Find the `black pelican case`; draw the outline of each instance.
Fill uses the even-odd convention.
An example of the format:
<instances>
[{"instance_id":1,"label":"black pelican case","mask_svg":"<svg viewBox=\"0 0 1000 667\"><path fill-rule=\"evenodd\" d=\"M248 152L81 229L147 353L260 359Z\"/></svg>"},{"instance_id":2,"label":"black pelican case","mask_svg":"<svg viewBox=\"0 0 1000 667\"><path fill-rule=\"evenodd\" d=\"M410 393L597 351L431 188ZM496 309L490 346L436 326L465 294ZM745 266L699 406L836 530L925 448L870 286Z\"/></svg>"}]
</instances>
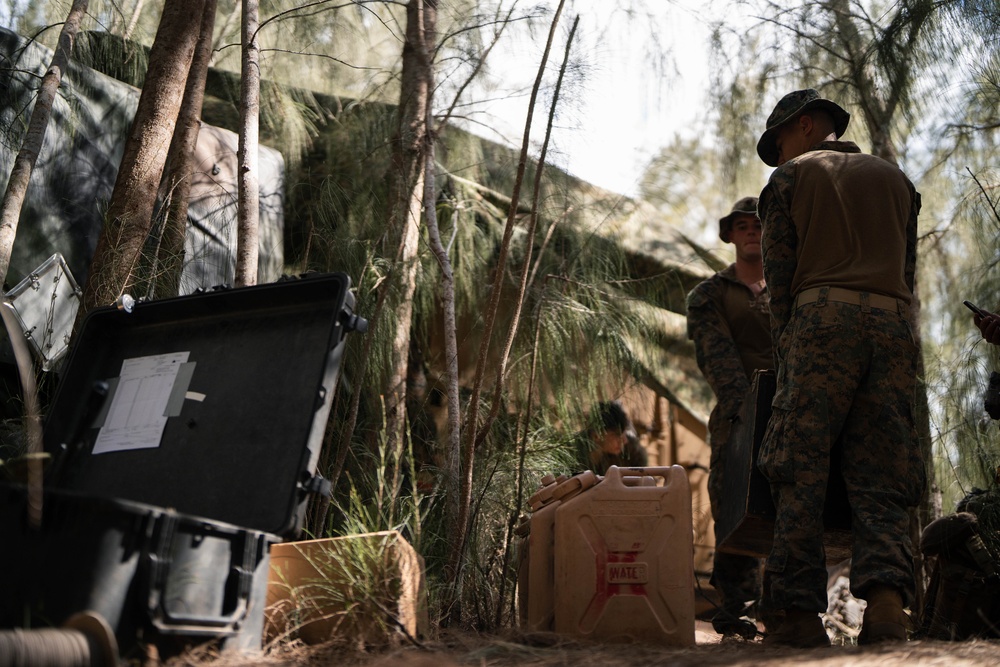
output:
<instances>
[{"instance_id":1,"label":"black pelican case","mask_svg":"<svg viewBox=\"0 0 1000 667\"><path fill-rule=\"evenodd\" d=\"M0 605L0 627L58 626L74 612L96 610L110 622L122 649L147 641L164 648L213 637L242 648L260 648L270 544L299 536L309 495L330 491L316 470L348 331L365 329L366 322L353 313L354 300L346 274L315 274L247 288L219 288L199 294L137 304L130 310L108 307L88 314L67 360L44 427L44 448L51 456L42 493L31 495L21 483L0 483ZM29 498L41 496L41 522L29 520Z\"/></svg>"}]
</instances>

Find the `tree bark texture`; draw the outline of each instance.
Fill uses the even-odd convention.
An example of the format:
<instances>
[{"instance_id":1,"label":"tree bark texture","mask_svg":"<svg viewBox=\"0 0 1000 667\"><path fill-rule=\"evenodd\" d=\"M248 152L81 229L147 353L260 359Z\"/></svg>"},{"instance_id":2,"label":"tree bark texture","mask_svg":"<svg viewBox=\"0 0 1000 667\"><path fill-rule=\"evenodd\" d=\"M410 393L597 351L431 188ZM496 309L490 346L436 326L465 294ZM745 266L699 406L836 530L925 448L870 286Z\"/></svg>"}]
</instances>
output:
<instances>
[{"instance_id":1,"label":"tree bark texture","mask_svg":"<svg viewBox=\"0 0 1000 667\"><path fill-rule=\"evenodd\" d=\"M260 80L259 47L258 43L259 7L257 0L243 0L242 47L242 70L240 103L241 119L238 154L238 220L236 272L234 282L236 286L255 285L257 280L259 207L258 157L259 147Z\"/></svg>"},{"instance_id":2,"label":"tree bark texture","mask_svg":"<svg viewBox=\"0 0 1000 667\"><path fill-rule=\"evenodd\" d=\"M88 8L89 0L75 0L63 25L52 61L41 82L22 146L16 157L0 207L0 286L5 282L9 267L13 245L21 212L33 169L43 146L45 133L62 76L68 66L81 21Z\"/></svg>"},{"instance_id":3,"label":"tree bark texture","mask_svg":"<svg viewBox=\"0 0 1000 667\"><path fill-rule=\"evenodd\" d=\"M388 181L389 186L387 231L389 242L386 252L395 254L391 278L385 285L391 291L389 312L394 314L394 329L390 367L384 390L386 410L386 442L391 452L402 446L405 422L406 391L405 386L412 316L412 303L418 266L417 253L423 190L423 170L427 138L426 114L430 103L432 62L436 25L437 0L409 0L406 7L407 23L402 55L401 87L397 130L392 141L392 156Z\"/></svg>"},{"instance_id":4,"label":"tree bark texture","mask_svg":"<svg viewBox=\"0 0 1000 667\"><path fill-rule=\"evenodd\" d=\"M456 525L461 515L461 407L460 403L457 328L455 309L455 285L453 267L441 238L436 211L435 146L436 134L432 110L428 107L427 114L428 142L425 166L424 191L424 208L430 246L441 269L440 297L443 313L448 435L445 463L445 512L447 525Z\"/></svg>"},{"instance_id":5,"label":"tree bark texture","mask_svg":"<svg viewBox=\"0 0 1000 667\"><path fill-rule=\"evenodd\" d=\"M166 211L160 243L158 247L155 280L155 297L160 298L176 296L179 290L180 278L183 270L188 209L192 173L195 167L193 157L199 134L207 74L212 52L212 42L217 0L205 0L199 39L188 76L183 100L168 155L168 171L164 183Z\"/></svg>"},{"instance_id":6,"label":"tree bark texture","mask_svg":"<svg viewBox=\"0 0 1000 667\"><path fill-rule=\"evenodd\" d=\"M103 228L99 238L77 321L77 327L85 314L96 307L113 303L135 284L142 251L151 229L153 212L160 183L182 100L189 70L200 33L205 0L166 3L150 54L146 78L136 113L125 147Z\"/></svg>"}]
</instances>

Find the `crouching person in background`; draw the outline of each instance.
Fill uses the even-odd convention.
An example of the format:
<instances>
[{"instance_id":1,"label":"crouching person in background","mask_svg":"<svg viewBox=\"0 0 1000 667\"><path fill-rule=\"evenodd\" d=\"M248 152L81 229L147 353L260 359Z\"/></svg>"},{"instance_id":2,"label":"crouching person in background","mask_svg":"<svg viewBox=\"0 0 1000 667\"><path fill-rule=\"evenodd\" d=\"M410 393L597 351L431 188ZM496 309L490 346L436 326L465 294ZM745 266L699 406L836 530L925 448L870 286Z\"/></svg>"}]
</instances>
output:
<instances>
[{"instance_id":1,"label":"crouching person in background","mask_svg":"<svg viewBox=\"0 0 1000 667\"><path fill-rule=\"evenodd\" d=\"M588 428L577 437L577 455L578 465L581 470L590 470L599 475L604 475L610 466L635 467L648 465L648 456L640 444L633 424L619 401L607 401L597 404L593 410Z\"/></svg>"}]
</instances>

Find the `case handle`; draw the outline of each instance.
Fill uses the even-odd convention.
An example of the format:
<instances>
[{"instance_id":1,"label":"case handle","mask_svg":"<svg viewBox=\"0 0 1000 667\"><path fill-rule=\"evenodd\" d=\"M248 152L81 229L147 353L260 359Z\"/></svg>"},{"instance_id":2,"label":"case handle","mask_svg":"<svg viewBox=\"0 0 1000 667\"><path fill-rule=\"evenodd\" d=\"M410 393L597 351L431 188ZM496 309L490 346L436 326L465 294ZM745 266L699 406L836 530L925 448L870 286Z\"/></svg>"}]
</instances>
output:
<instances>
[{"instance_id":1,"label":"case handle","mask_svg":"<svg viewBox=\"0 0 1000 667\"><path fill-rule=\"evenodd\" d=\"M167 513L163 518L158 538L154 543L154 548L148 556L149 570L147 598L147 612L153 627L164 634L185 634L190 635L233 636L239 632L240 626L247 615L254 574L267 546L264 535L247 530L237 530L229 534L215 526L215 532L222 534L230 544L231 567L224 585L222 613L218 615L172 613L166 603L165 594L172 563L171 549L177 535L178 517Z\"/></svg>"}]
</instances>

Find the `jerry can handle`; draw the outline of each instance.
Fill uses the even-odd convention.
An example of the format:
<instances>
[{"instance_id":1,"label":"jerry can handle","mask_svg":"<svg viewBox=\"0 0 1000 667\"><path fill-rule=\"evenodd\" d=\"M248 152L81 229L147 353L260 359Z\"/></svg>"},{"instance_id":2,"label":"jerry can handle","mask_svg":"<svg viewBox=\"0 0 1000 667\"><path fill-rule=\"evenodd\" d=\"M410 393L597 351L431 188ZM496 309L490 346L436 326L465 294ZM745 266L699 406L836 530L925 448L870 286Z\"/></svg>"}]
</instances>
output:
<instances>
[{"instance_id":1,"label":"jerry can handle","mask_svg":"<svg viewBox=\"0 0 1000 667\"><path fill-rule=\"evenodd\" d=\"M572 477L556 485L552 493L552 499L557 500L566 501L598 483L599 479L593 471L587 470Z\"/></svg>"},{"instance_id":2,"label":"jerry can handle","mask_svg":"<svg viewBox=\"0 0 1000 667\"><path fill-rule=\"evenodd\" d=\"M666 488L678 483L687 483L687 474L684 468L678 465L664 466L630 467L621 467L613 465L608 468L604 478L604 483L612 483L624 487L623 476L643 476L663 477Z\"/></svg>"}]
</instances>

